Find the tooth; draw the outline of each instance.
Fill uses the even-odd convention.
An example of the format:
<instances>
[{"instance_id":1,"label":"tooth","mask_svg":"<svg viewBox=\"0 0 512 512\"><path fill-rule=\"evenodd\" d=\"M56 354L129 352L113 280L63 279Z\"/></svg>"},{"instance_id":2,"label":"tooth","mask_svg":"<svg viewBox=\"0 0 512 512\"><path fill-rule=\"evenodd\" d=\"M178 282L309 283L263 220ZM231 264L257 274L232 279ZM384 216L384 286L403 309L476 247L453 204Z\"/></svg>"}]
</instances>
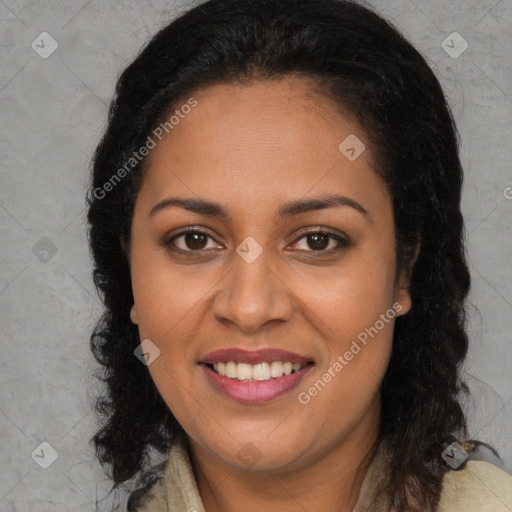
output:
<instances>
[{"instance_id":1,"label":"tooth","mask_svg":"<svg viewBox=\"0 0 512 512\"><path fill-rule=\"evenodd\" d=\"M237 363L230 361L228 362L218 362L213 364L214 370L220 375L233 379L244 381L256 380L257 381L267 381L273 378L278 378L298 371L304 366L300 363L282 362L283 361L262 362L255 365L244 363Z\"/></svg>"},{"instance_id":2,"label":"tooth","mask_svg":"<svg viewBox=\"0 0 512 512\"><path fill-rule=\"evenodd\" d=\"M283 374L283 363L280 361L273 361L270 365L270 376L273 377L281 377Z\"/></svg>"},{"instance_id":3,"label":"tooth","mask_svg":"<svg viewBox=\"0 0 512 512\"><path fill-rule=\"evenodd\" d=\"M241 380L248 380L252 379L253 375L253 368L251 364L243 363L239 363L238 366L238 379Z\"/></svg>"},{"instance_id":4,"label":"tooth","mask_svg":"<svg viewBox=\"0 0 512 512\"><path fill-rule=\"evenodd\" d=\"M270 379L271 378L270 371L270 367L268 363L269 362L263 362L252 366L252 369L253 379L260 381L266 381Z\"/></svg>"},{"instance_id":5,"label":"tooth","mask_svg":"<svg viewBox=\"0 0 512 512\"><path fill-rule=\"evenodd\" d=\"M232 379L237 378L238 374L237 368L237 364L231 361L226 363L225 368L225 376Z\"/></svg>"}]
</instances>

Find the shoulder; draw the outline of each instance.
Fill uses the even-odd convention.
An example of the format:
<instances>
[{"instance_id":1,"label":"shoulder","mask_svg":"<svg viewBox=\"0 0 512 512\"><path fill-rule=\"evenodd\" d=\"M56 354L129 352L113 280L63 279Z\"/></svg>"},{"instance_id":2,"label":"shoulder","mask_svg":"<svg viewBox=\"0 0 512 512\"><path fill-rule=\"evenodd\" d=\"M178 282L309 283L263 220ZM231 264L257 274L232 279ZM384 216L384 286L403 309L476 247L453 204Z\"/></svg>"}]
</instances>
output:
<instances>
[{"instance_id":1,"label":"shoulder","mask_svg":"<svg viewBox=\"0 0 512 512\"><path fill-rule=\"evenodd\" d=\"M490 463L481 461L469 461L463 470L448 472L443 476L441 497L438 512L512 512L512 476Z\"/></svg>"}]
</instances>

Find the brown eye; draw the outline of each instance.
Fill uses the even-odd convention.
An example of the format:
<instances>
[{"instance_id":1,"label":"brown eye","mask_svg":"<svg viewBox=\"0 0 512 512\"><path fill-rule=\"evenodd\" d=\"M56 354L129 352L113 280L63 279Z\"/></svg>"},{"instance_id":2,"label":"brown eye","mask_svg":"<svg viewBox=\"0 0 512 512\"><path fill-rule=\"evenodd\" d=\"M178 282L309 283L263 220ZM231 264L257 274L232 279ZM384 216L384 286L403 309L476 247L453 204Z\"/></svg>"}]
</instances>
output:
<instances>
[{"instance_id":1,"label":"brown eye","mask_svg":"<svg viewBox=\"0 0 512 512\"><path fill-rule=\"evenodd\" d=\"M317 233L313 234L306 235L308 246L314 250L324 250L329 244L329 236L321 233Z\"/></svg>"},{"instance_id":2,"label":"brown eye","mask_svg":"<svg viewBox=\"0 0 512 512\"><path fill-rule=\"evenodd\" d=\"M321 231L312 231L301 236L294 244L298 250L308 252L321 252L330 253L338 251L348 246L349 245L348 241L338 235L329 232ZM300 247L300 243L302 243L302 247Z\"/></svg>"},{"instance_id":3,"label":"brown eye","mask_svg":"<svg viewBox=\"0 0 512 512\"><path fill-rule=\"evenodd\" d=\"M199 233L188 233L183 236L185 245L190 249L195 250L200 249L204 249L208 238L206 235Z\"/></svg>"},{"instance_id":4,"label":"brown eye","mask_svg":"<svg viewBox=\"0 0 512 512\"><path fill-rule=\"evenodd\" d=\"M176 234L163 243L164 245L173 251L182 252L199 252L203 250L214 248L222 248L219 244L215 243L211 235L202 231L192 228L190 228L183 232ZM211 241L211 245L207 246L209 241Z\"/></svg>"}]
</instances>

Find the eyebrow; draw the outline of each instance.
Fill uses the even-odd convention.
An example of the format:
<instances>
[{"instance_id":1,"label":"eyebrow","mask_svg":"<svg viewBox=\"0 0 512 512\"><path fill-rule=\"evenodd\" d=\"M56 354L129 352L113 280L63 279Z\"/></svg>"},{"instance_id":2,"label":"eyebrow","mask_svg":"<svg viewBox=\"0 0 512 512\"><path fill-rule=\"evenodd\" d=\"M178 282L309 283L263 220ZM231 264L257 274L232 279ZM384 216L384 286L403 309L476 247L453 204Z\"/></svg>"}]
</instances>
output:
<instances>
[{"instance_id":1,"label":"eyebrow","mask_svg":"<svg viewBox=\"0 0 512 512\"><path fill-rule=\"evenodd\" d=\"M336 194L332 194L316 198L293 200L282 205L278 210L278 219L286 219L298 215L328 208L345 206L350 207L362 214L371 223L371 217L368 211L356 201L348 197ZM225 221L231 221L232 217L224 207L219 203L205 199L189 198L170 197L162 200L153 206L149 215L151 217L164 210L170 207L176 206L195 213L211 217L217 217Z\"/></svg>"}]
</instances>

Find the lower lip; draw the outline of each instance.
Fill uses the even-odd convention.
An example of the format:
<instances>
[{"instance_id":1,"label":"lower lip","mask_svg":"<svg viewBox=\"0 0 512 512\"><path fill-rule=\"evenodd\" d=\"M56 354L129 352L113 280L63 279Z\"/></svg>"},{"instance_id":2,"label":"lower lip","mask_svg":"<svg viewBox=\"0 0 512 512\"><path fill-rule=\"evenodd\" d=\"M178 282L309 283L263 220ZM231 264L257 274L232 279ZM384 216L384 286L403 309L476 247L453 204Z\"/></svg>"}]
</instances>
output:
<instances>
[{"instance_id":1,"label":"lower lip","mask_svg":"<svg viewBox=\"0 0 512 512\"><path fill-rule=\"evenodd\" d=\"M289 392L298 385L301 380L311 369L313 365L309 364L300 369L298 372L265 381L240 381L235 379L231 379L220 375L205 364L201 363L201 365L211 383L219 390L231 398L240 402L247 403L257 403L266 402L277 398Z\"/></svg>"}]
</instances>

